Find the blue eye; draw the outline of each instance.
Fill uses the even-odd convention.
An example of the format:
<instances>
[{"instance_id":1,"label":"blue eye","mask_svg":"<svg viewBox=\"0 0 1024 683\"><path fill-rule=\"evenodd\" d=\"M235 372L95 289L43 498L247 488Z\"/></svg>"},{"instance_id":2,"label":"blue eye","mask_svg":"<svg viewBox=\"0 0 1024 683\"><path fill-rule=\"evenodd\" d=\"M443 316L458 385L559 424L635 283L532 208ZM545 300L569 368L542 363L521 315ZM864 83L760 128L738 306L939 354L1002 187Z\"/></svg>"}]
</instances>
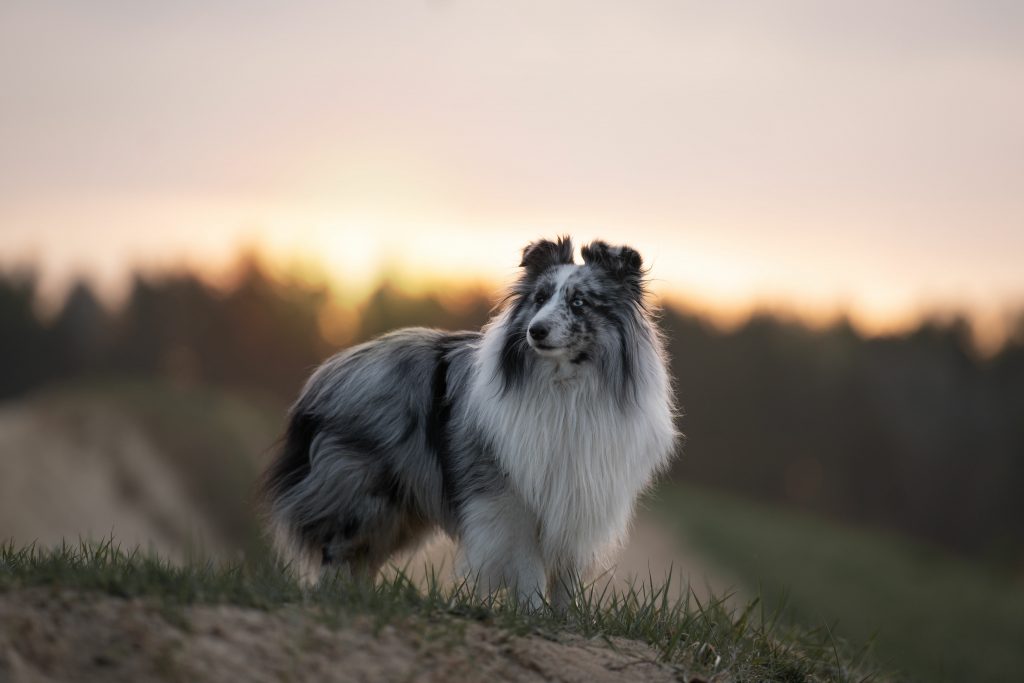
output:
<instances>
[{"instance_id":1,"label":"blue eye","mask_svg":"<svg viewBox=\"0 0 1024 683\"><path fill-rule=\"evenodd\" d=\"M579 297L577 297L572 300L571 305L574 308L582 308L585 303L583 299Z\"/></svg>"}]
</instances>

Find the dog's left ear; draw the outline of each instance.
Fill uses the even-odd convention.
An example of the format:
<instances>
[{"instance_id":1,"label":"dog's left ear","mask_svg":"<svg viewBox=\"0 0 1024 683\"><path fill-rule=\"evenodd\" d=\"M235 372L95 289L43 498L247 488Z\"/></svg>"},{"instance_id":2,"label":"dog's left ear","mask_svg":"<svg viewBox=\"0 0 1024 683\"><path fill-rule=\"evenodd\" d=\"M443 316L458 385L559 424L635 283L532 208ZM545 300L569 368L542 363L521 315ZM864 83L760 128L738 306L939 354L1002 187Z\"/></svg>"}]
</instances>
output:
<instances>
[{"instance_id":1,"label":"dog's left ear","mask_svg":"<svg viewBox=\"0 0 1024 683\"><path fill-rule=\"evenodd\" d=\"M583 247L581 253L584 263L590 265L597 266L637 294L642 294L643 288L643 265L641 256L637 251L627 246L610 246L605 242L598 240Z\"/></svg>"}]
</instances>

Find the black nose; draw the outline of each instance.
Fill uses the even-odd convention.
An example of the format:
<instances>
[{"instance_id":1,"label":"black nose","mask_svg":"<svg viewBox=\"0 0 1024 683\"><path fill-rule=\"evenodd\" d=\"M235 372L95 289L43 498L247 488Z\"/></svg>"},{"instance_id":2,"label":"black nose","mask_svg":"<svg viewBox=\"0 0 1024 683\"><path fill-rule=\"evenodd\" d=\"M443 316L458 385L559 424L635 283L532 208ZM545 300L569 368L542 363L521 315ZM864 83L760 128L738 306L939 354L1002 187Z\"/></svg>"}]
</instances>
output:
<instances>
[{"instance_id":1,"label":"black nose","mask_svg":"<svg viewBox=\"0 0 1024 683\"><path fill-rule=\"evenodd\" d=\"M547 337L549 331L546 325L540 324L534 324L529 327L529 334L531 338L538 341L543 340Z\"/></svg>"}]
</instances>

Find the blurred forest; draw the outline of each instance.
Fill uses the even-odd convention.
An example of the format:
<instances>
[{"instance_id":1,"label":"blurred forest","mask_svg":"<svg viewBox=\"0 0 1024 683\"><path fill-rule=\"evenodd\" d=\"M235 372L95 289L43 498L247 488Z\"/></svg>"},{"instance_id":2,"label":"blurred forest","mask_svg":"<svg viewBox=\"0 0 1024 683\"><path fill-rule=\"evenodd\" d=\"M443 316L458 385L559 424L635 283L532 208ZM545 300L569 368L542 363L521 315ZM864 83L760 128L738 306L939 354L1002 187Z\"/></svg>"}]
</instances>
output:
<instances>
[{"instance_id":1,"label":"blurred forest","mask_svg":"<svg viewBox=\"0 0 1024 683\"><path fill-rule=\"evenodd\" d=\"M660 319L667 335L683 415L679 426L687 437L672 476L765 500L783 503L843 520L907 534L1020 573L1024 567L1024 317L1016 333L995 355L982 357L973 349L969 327L964 321L928 322L906 335L867 339L845 322L820 331L770 315L757 315L729 332L685 311L667 308ZM329 293L321 287L269 277L253 259L242 264L233 286L218 289L192 273L136 277L127 301L118 311L106 311L88 285L76 285L54 318L39 315L36 277L29 271L0 273L0 399L9 401L67 379L92 376L157 377L183 383L218 386L275 399L283 406L292 400L311 370L335 350L322 333ZM480 327L488 317L493 302L480 292L468 292L456 307L434 295L410 296L384 283L362 306L345 332L355 342L401 326L421 325L455 329Z\"/></svg>"}]
</instances>

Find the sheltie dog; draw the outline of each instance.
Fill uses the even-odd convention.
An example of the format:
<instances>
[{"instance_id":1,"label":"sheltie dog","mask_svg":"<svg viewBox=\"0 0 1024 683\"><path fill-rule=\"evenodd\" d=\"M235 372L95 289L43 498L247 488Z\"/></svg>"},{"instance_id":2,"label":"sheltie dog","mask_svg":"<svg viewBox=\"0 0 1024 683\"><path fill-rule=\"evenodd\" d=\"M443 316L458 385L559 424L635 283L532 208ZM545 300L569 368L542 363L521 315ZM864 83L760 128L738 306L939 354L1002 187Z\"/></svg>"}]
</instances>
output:
<instances>
[{"instance_id":1,"label":"sheltie dog","mask_svg":"<svg viewBox=\"0 0 1024 683\"><path fill-rule=\"evenodd\" d=\"M636 499L671 459L676 441L673 394L663 343L648 304L641 256L633 249L597 241L581 248L582 265L576 263L570 238L533 242L523 250L520 275L493 319L480 331L451 332L420 328L401 329L338 353L314 371L291 410L282 449L265 474L264 487L270 523L279 550L313 580L329 568L371 578L396 551L413 548L439 527L460 545L460 568L487 594L504 587L527 606L549 603L564 610L573 600L575 586L612 558L627 534Z\"/></svg>"}]
</instances>

